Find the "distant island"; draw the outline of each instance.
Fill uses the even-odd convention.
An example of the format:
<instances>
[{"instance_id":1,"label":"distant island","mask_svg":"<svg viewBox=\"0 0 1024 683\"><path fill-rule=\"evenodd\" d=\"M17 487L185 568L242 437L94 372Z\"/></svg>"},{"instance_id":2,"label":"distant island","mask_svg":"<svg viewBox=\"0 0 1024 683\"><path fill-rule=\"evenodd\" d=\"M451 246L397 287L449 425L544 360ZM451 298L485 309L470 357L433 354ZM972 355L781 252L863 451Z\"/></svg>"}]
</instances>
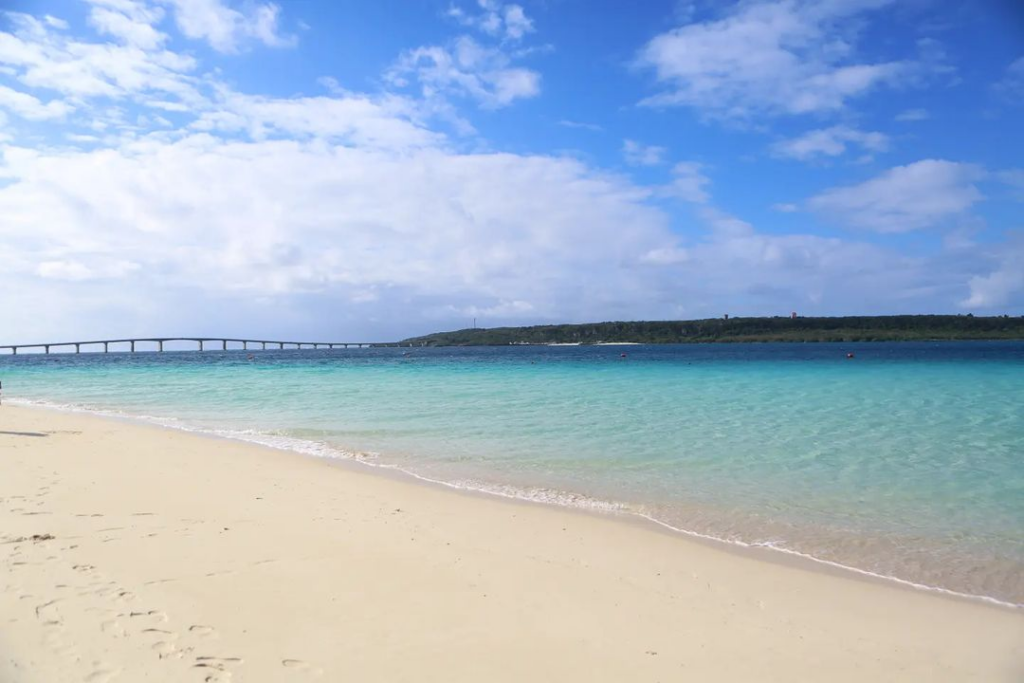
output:
<instances>
[{"instance_id":1,"label":"distant island","mask_svg":"<svg viewBox=\"0 0 1024 683\"><path fill-rule=\"evenodd\" d=\"M968 315L922 315L823 317L757 317L723 318L681 321L635 321L468 329L436 333L402 340L401 345L430 346L471 346L475 345L643 343L652 344L688 343L910 341L947 340L1007 340L1024 339L1024 317L995 316L979 317Z\"/></svg>"}]
</instances>

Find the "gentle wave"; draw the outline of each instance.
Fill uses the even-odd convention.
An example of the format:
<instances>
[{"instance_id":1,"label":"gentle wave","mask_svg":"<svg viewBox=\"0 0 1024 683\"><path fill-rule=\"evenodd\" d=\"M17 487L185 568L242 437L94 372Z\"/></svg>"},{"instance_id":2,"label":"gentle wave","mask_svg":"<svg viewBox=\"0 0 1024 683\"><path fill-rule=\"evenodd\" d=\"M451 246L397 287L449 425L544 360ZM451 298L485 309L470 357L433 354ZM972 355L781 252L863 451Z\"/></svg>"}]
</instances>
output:
<instances>
[{"instance_id":1,"label":"gentle wave","mask_svg":"<svg viewBox=\"0 0 1024 683\"><path fill-rule=\"evenodd\" d=\"M539 487L522 487L467 479L445 480L426 476L408 468L382 461L377 452L349 450L322 442L255 430L237 430L210 428L187 424L176 418L154 416L107 409L98 409L78 404L18 398L8 400L11 404L95 415L103 417L129 420L191 433L230 439L314 457L343 460L400 473L418 480L452 489L495 496L530 503L549 505L607 514L624 514L634 516L675 533L740 548L754 548L777 552L829 567L919 590L1015 609L1024 608L1024 603L1009 602L991 596L963 592L926 584L825 559L787 547L779 541L750 542L735 538L726 538L676 526L624 503L600 499L568 491Z\"/></svg>"}]
</instances>

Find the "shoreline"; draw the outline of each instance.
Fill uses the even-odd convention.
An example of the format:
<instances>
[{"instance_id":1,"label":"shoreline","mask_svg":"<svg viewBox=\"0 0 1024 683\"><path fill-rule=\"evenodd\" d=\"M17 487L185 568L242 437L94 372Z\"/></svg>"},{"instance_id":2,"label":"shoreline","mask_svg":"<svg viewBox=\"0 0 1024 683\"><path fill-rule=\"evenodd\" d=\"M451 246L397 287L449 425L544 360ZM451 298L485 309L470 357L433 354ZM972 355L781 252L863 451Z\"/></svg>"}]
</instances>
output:
<instances>
[{"instance_id":1,"label":"shoreline","mask_svg":"<svg viewBox=\"0 0 1024 683\"><path fill-rule=\"evenodd\" d=\"M339 461L282 454L278 449L82 413L4 405L0 410L0 446L6 473L0 484L0 552L6 589L0 596L0 641L14 681L73 680L95 674L94 680L157 680L264 681L353 678L361 680L576 680L668 680L684 675L721 680L1016 680L1024 670L1024 620L1018 611L769 560L623 518L476 494L464 495Z\"/></svg>"},{"instance_id":2,"label":"shoreline","mask_svg":"<svg viewBox=\"0 0 1024 683\"><path fill-rule=\"evenodd\" d=\"M239 443L318 460L340 467L468 496L498 499L521 505L536 505L574 512L648 528L670 536L706 544L757 561L771 562L860 581L866 581L972 603L978 603L1013 611L1024 610L1024 603L1016 603L986 595L969 593L926 584L825 559L787 547L729 539L676 526L641 511L631 509L620 503L565 491L550 490L552 493L590 501L590 505L564 502L556 497L538 498L529 496L529 489L512 486L514 493L503 491L498 485L473 487L426 476L400 466L375 461L356 452L297 437L281 437L262 433L246 434L232 430L198 427L178 422L177 418L162 418L21 399L9 399L9 405L30 409L82 415L161 429L173 430L202 437Z\"/></svg>"}]
</instances>

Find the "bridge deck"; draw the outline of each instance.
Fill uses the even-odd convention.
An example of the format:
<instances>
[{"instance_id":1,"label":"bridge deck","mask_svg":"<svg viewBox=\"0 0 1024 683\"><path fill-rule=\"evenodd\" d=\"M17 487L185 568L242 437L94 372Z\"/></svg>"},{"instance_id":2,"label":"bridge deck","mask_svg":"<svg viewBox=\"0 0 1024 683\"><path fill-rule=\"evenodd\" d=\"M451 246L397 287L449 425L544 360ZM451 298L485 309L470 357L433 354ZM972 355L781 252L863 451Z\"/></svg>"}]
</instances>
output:
<instances>
[{"instance_id":1,"label":"bridge deck","mask_svg":"<svg viewBox=\"0 0 1024 683\"><path fill-rule=\"evenodd\" d=\"M214 337L146 337L144 338L126 338L6 345L0 345L0 351L9 350L15 355L22 349L43 349L44 353L49 354L51 348L61 348L74 347L74 353L80 353L83 346L94 346L103 345L103 352L110 352L110 344L129 344L128 352L136 352L136 343L153 343L157 345L156 351L160 352L164 351L164 344L170 342L192 342L198 344L196 351L205 351L205 343L220 343L220 350L251 350L250 345L258 346L262 351L276 346L278 350L307 348L318 349L386 347L400 346L393 342L315 342ZM241 348L229 349L227 344L241 344Z\"/></svg>"}]
</instances>

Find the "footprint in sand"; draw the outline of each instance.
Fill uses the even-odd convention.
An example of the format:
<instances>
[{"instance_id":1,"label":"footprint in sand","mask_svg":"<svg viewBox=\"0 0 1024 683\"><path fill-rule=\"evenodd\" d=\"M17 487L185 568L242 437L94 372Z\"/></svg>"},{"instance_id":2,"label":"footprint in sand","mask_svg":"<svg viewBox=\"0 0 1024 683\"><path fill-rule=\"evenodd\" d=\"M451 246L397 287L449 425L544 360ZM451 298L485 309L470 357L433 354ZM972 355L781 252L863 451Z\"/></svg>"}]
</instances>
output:
<instances>
[{"instance_id":1,"label":"footprint in sand","mask_svg":"<svg viewBox=\"0 0 1024 683\"><path fill-rule=\"evenodd\" d=\"M47 632L44 636L43 641L45 646L57 655L69 658L78 659L78 651L75 645L67 641L60 630L54 629Z\"/></svg>"},{"instance_id":2,"label":"footprint in sand","mask_svg":"<svg viewBox=\"0 0 1024 683\"><path fill-rule=\"evenodd\" d=\"M175 632L164 629L156 628L146 628L141 631L141 636L152 640L151 649L156 652L161 659L172 657L180 658L192 648L179 649L177 642L179 635Z\"/></svg>"},{"instance_id":3,"label":"footprint in sand","mask_svg":"<svg viewBox=\"0 0 1024 683\"><path fill-rule=\"evenodd\" d=\"M243 663L242 658L228 657L200 656L196 658L196 662L192 667L202 671L205 675L203 679L205 683L225 683L231 679L231 670Z\"/></svg>"},{"instance_id":4,"label":"footprint in sand","mask_svg":"<svg viewBox=\"0 0 1024 683\"><path fill-rule=\"evenodd\" d=\"M115 678L120 673L119 669L102 666L86 676L83 680L87 683L107 683Z\"/></svg>"},{"instance_id":5,"label":"footprint in sand","mask_svg":"<svg viewBox=\"0 0 1024 683\"><path fill-rule=\"evenodd\" d=\"M129 612L129 617L135 626L144 628L144 631L152 629L161 624L165 624L169 621L169 617L165 612L158 610L145 610L141 611L135 611Z\"/></svg>"},{"instance_id":6,"label":"footprint in sand","mask_svg":"<svg viewBox=\"0 0 1024 683\"><path fill-rule=\"evenodd\" d=\"M46 625L51 626L57 626L61 625L63 621L58 610L55 605L59 601L55 599L35 607L35 611L36 617Z\"/></svg>"},{"instance_id":7,"label":"footprint in sand","mask_svg":"<svg viewBox=\"0 0 1024 683\"><path fill-rule=\"evenodd\" d=\"M163 640L153 643L151 649L157 653L160 659L164 659L170 657L180 658L192 648L188 648L185 650L179 650L175 643L168 640Z\"/></svg>"},{"instance_id":8,"label":"footprint in sand","mask_svg":"<svg viewBox=\"0 0 1024 683\"><path fill-rule=\"evenodd\" d=\"M298 659L284 659L282 662L282 666L291 670L304 673L316 677L323 675L323 670L320 668Z\"/></svg>"},{"instance_id":9,"label":"footprint in sand","mask_svg":"<svg viewBox=\"0 0 1024 683\"><path fill-rule=\"evenodd\" d=\"M108 635L117 638L122 638L126 636L126 631L117 619L101 622L101 630Z\"/></svg>"},{"instance_id":10,"label":"footprint in sand","mask_svg":"<svg viewBox=\"0 0 1024 683\"><path fill-rule=\"evenodd\" d=\"M200 637L210 637L215 636L215 630L213 627L202 625L193 625L189 627L189 632Z\"/></svg>"}]
</instances>

